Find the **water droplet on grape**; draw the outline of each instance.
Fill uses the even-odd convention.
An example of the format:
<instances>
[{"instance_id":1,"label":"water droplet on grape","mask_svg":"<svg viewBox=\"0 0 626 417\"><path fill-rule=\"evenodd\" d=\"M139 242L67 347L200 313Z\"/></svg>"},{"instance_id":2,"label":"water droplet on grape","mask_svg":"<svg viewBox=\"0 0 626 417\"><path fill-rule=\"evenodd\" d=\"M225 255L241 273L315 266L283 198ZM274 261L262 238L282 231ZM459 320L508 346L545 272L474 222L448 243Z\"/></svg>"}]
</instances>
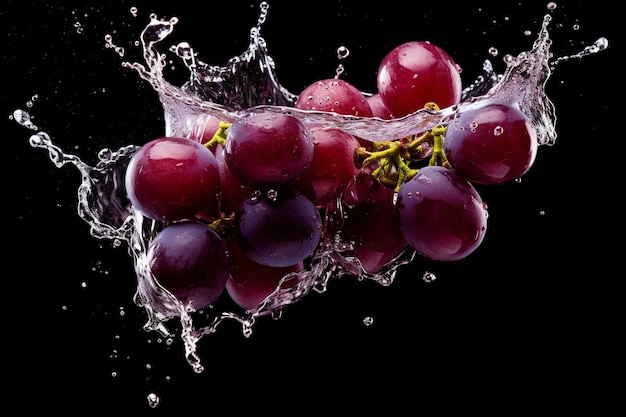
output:
<instances>
[{"instance_id":1,"label":"water droplet on grape","mask_svg":"<svg viewBox=\"0 0 626 417\"><path fill-rule=\"evenodd\" d=\"M504 132L504 128L501 126L496 126L493 132L494 136L498 136L502 134Z\"/></svg>"},{"instance_id":2,"label":"water droplet on grape","mask_svg":"<svg viewBox=\"0 0 626 417\"><path fill-rule=\"evenodd\" d=\"M497 48L493 47L490 47L488 51L490 55L494 56L494 57L498 55L499 52Z\"/></svg>"},{"instance_id":3,"label":"water droplet on grape","mask_svg":"<svg viewBox=\"0 0 626 417\"><path fill-rule=\"evenodd\" d=\"M272 201L277 201L279 195L278 191L274 189L271 189L266 192L266 197Z\"/></svg>"}]
</instances>

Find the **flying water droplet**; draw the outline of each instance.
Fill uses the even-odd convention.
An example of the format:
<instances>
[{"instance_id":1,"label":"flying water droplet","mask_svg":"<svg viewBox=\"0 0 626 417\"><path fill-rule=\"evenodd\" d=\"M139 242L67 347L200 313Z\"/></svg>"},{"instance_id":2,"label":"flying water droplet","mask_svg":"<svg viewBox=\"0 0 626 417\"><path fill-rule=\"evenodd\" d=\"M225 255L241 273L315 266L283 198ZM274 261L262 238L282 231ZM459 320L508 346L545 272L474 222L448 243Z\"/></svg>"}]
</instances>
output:
<instances>
[{"instance_id":1,"label":"flying water droplet","mask_svg":"<svg viewBox=\"0 0 626 417\"><path fill-rule=\"evenodd\" d=\"M436 280L436 278L437 278L435 274L429 271L425 271L422 277L422 280L427 283L430 283Z\"/></svg>"},{"instance_id":2,"label":"flying water droplet","mask_svg":"<svg viewBox=\"0 0 626 417\"><path fill-rule=\"evenodd\" d=\"M156 408L159 404L160 402L160 398L157 394L153 393L149 393L147 397L147 399L148 405L152 408Z\"/></svg>"}]
</instances>

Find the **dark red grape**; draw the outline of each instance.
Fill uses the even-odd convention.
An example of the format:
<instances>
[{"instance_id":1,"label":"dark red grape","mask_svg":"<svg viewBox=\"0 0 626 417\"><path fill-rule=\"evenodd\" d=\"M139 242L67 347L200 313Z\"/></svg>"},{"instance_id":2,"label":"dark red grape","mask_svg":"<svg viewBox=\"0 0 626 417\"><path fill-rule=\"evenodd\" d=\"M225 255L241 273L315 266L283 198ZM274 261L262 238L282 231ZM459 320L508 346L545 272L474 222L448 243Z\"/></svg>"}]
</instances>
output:
<instances>
[{"instance_id":1,"label":"dark red grape","mask_svg":"<svg viewBox=\"0 0 626 417\"><path fill-rule=\"evenodd\" d=\"M236 215L235 222L235 230L240 248L253 260L266 266L283 267L293 265L305 259L313 253L320 241L322 226L320 213L314 204L302 194L294 189L287 188L279 190L273 190L263 193L258 193L244 201Z\"/></svg>"},{"instance_id":2,"label":"dark red grape","mask_svg":"<svg viewBox=\"0 0 626 417\"><path fill-rule=\"evenodd\" d=\"M358 169L356 174L347 186L342 195L342 201L349 207L353 207L362 202L378 187L379 183L372 175L372 171L377 164L372 164Z\"/></svg>"},{"instance_id":3,"label":"dark red grape","mask_svg":"<svg viewBox=\"0 0 626 417\"><path fill-rule=\"evenodd\" d=\"M427 166L420 169L418 173L408 181L402 184L398 193L396 207L399 224L403 235L411 247L419 254L426 258L443 261L455 261L466 257L477 249L485 236L487 225L487 211L481 197L470 183L450 169L439 166Z\"/></svg>"},{"instance_id":4,"label":"dark red grape","mask_svg":"<svg viewBox=\"0 0 626 417\"><path fill-rule=\"evenodd\" d=\"M356 174L357 170L354 159L355 152L360 146L359 141L352 135L344 131L333 128L313 129L314 154L312 162L308 169L296 180L294 186L319 207L324 206L334 199L338 198Z\"/></svg>"},{"instance_id":5,"label":"dark red grape","mask_svg":"<svg viewBox=\"0 0 626 417\"><path fill-rule=\"evenodd\" d=\"M232 173L225 160L225 151L223 146L217 144L215 152L216 158L218 162L220 182L220 211L228 216L234 213L244 200L248 198L256 189L255 188L244 184Z\"/></svg>"},{"instance_id":6,"label":"dark red grape","mask_svg":"<svg viewBox=\"0 0 626 417\"><path fill-rule=\"evenodd\" d=\"M284 185L293 181L305 171L312 162L314 149L312 134L306 125L297 118L289 115L269 112L252 114L238 118L232 124L228 130L225 148L225 159L232 173L244 184L257 188Z\"/></svg>"},{"instance_id":7,"label":"dark red grape","mask_svg":"<svg viewBox=\"0 0 626 417\"><path fill-rule=\"evenodd\" d=\"M424 108L426 103L433 102L442 108L460 103L462 90L461 69L445 51L437 46L428 42L410 41L397 46L388 53L380 63L377 75L377 89L385 105L396 119Z\"/></svg>"},{"instance_id":8,"label":"dark red grape","mask_svg":"<svg viewBox=\"0 0 626 417\"><path fill-rule=\"evenodd\" d=\"M252 260L242 251L237 243L236 239L232 238L227 240L227 247L229 251L230 269L230 275L226 285L226 290L234 302L241 307L247 310L251 310L258 307L263 300L270 294L275 291L281 279L286 275L292 272L302 271L304 267L303 262L299 262L294 265L282 267L272 267L260 264ZM289 288L296 284L298 280L294 278L286 281L283 288Z\"/></svg>"},{"instance_id":9,"label":"dark red grape","mask_svg":"<svg viewBox=\"0 0 626 417\"><path fill-rule=\"evenodd\" d=\"M306 87L299 95L295 105L296 108L304 110L313 110L338 113L344 115L349 115L365 117L372 117L372 111L364 95L353 85L341 79L330 78L318 81Z\"/></svg>"},{"instance_id":10,"label":"dark red grape","mask_svg":"<svg viewBox=\"0 0 626 417\"><path fill-rule=\"evenodd\" d=\"M492 185L505 183L523 176L531 167L535 160L538 149L537 133L526 117L520 110L509 105L501 104L489 104L461 112L448 126L444 141L444 151L448 160L453 168L458 174L475 183Z\"/></svg>"},{"instance_id":11,"label":"dark red grape","mask_svg":"<svg viewBox=\"0 0 626 417\"><path fill-rule=\"evenodd\" d=\"M183 305L190 306L196 310L202 309L216 301L225 288L229 270L229 262L226 244L219 234L209 227L201 223L192 221L185 221L171 224L158 233L149 246L147 256L152 273L156 281L176 297Z\"/></svg>"},{"instance_id":12,"label":"dark red grape","mask_svg":"<svg viewBox=\"0 0 626 417\"><path fill-rule=\"evenodd\" d=\"M219 173L217 160L212 152L198 142L190 139L174 137L161 137L146 143L133 155L125 173L125 185L128 196L132 204L147 217L158 220L174 220L191 219L201 213L205 216L217 214L218 209Z\"/></svg>"},{"instance_id":13,"label":"dark red grape","mask_svg":"<svg viewBox=\"0 0 626 417\"><path fill-rule=\"evenodd\" d=\"M408 245L398 226L393 200L394 190L377 182L365 199L352 208L346 208L344 223L341 230L342 234L342 241L346 243L353 242L354 250L346 252L345 256L356 256L365 270L370 273L377 273L386 264L401 253Z\"/></svg>"},{"instance_id":14,"label":"dark red grape","mask_svg":"<svg viewBox=\"0 0 626 417\"><path fill-rule=\"evenodd\" d=\"M204 115L199 116L195 124L190 136L191 139L198 141L202 144L205 144L211 140L219 128L220 124L220 120L217 116L211 115ZM216 145L211 147L211 151L215 154Z\"/></svg>"},{"instance_id":15,"label":"dark red grape","mask_svg":"<svg viewBox=\"0 0 626 417\"><path fill-rule=\"evenodd\" d=\"M381 94L377 93L367 97L367 100L369 104L372 111L372 116L381 118L385 120L389 120L395 118L391 112L385 104L382 99Z\"/></svg>"}]
</instances>

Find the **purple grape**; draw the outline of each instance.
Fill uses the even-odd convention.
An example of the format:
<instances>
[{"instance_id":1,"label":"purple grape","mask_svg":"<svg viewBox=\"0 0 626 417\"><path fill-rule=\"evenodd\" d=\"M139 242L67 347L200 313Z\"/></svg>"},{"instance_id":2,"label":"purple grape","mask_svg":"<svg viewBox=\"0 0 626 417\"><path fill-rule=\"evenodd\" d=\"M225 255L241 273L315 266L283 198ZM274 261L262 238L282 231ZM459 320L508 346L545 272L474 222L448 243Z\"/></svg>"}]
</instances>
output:
<instances>
[{"instance_id":1,"label":"purple grape","mask_svg":"<svg viewBox=\"0 0 626 417\"><path fill-rule=\"evenodd\" d=\"M346 216L341 230L343 242L353 242L354 248L345 254L349 256L356 256L365 270L370 273L377 273L390 261L397 256L407 247L407 243L398 226L395 215L395 208L393 204L393 189L376 182L376 187L368 193L365 199L353 207L346 207Z\"/></svg>"},{"instance_id":2,"label":"purple grape","mask_svg":"<svg viewBox=\"0 0 626 417\"><path fill-rule=\"evenodd\" d=\"M132 204L147 217L158 220L174 220L192 219L200 214L206 217L216 216L218 211L219 172L217 159L212 152L198 142L190 139L174 137L161 137L144 144L133 156L127 168L125 176L125 185L128 196Z\"/></svg>"},{"instance_id":3,"label":"purple grape","mask_svg":"<svg viewBox=\"0 0 626 417\"><path fill-rule=\"evenodd\" d=\"M313 253L320 241L322 228L321 217L320 213L314 204L302 194L294 189L271 190L265 193L257 193L243 202L236 216L235 229L238 243L243 252L256 262L266 266L283 267L293 265L305 259Z\"/></svg>"},{"instance_id":4,"label":"purple grape","mask_svg":"<svg viewBox=\"0 0 626 417\"><path fill-rule=\"evenodd\" d=\"M455 261L466 257L479 247L485 235L487 224L487 209L480 196L470 183L450 169L439 166L427 166L420 169L414 177L401 185L396 203L396 210L401 231L409 245L419 254L428 259L444 261Z\"/></svg>"},{"instance_id":5,"label":"purple grape","mask_svg":"<svg viewBox=\"0 0 626 417\"><path fill-rule=\"evenodd\" d=\"M185 221L171 224L163 229L154 239L149 246L147 254L150 267L156 281L169 291L183 304L192 306L195 310L199 310L215 302L225 289L229 271L229 263L228 254L225 242L217 232L202 223L191 221Z\"/></svg>"},{"instance_id":6,"label":"purple grape","mask_svg":"<svg viewBox=\"0 0 626 417\"><path fill-rule=\"evenodd\" d=\"M450 123L444 139L444 151L452 167L458 174L472 182L487 185L495 185L505 183L517 179L526 173L534 162L538 148L538 144L536 132L524 114L519 110L511 106L502 104L489 104L462 112L459 116Z\"/></svg>"},{"instance_id":7,"label":"purple grape","mask_svg":"<svg viewBox=\"0 0 626 417\"><path fill-rule=\"evenodd\" d=\"M258 113L238 118L233 122L228 131L225 147L225 159L231 171L243 184L258 188L284 185L293 181L303 173L312 162L314 150L313 137L307 126L296 117L284 114L272 113Z\"/></svg>"}]
</instances>

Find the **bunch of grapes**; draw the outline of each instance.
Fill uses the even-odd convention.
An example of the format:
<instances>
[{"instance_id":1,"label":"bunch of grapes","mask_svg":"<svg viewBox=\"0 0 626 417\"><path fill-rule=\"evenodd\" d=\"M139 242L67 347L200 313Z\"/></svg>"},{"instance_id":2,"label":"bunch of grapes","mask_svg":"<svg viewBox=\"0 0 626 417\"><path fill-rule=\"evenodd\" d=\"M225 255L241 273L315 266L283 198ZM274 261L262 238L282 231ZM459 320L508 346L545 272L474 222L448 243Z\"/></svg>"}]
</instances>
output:
<instances>
[{"instance_id":1,"label":"bunch of grapes","mask_svg":"<svg viewBox=\"0 0 626 417\"><path fill-rule=\"evenodd\" d=\"M324 214L329 205L341 205L344 215L336 237L344 244L345 255L357 258L365 272L375 274L407 248L435 261L455 261L468 256L480 246L487 229L487 209L474 184L495 185L515 180L525 174L534 163L538 145L536 132L521 110L506 104L479 101L461 108L446 123L417 135L370 142L337 128L305 123L294 115L275 112L249 113L227 124L212 116L203 119L198 133L189 138L161 137L144 144L133 156L126 171L125 186L130 201L142 215L160 222L162 228L148 246L148 261L155 280L190 310L199 310L213 304L225 291L237 305L247 310L256 309L288 273L302 271L324 236ZM383 58L377 71L377 93L368 95L338 77L316 81L299 93L295 108L390 120L425 109L435 111L461 103L461 69L445 51L431 43L414 41L397 46Z\"/></svg>"}]
</instances>

